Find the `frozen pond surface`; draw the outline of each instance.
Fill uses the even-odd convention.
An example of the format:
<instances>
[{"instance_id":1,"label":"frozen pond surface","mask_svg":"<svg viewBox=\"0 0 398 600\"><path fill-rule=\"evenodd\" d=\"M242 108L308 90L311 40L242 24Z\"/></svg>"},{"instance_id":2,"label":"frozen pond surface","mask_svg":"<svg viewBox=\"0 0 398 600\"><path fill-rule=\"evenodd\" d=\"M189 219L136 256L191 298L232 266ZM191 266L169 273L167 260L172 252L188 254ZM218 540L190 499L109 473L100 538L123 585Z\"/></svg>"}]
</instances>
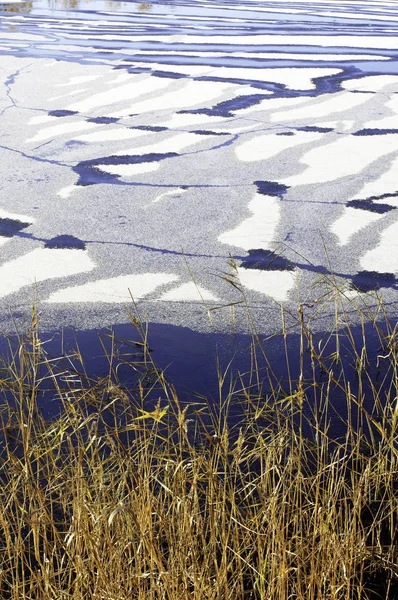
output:
<instances>
[{"instance_id":1,"label":"frozen pond surface","mask_svg":"<svg viewBox=\"0 0 398 600\"><path fill-rule=\"evenodd\" d=\"M125 322L131 295L153 323L188 326L196 335L247 330L246 304L262 334L280 328L280 304L296 314L299 300L310 312L319 291L313 285L331 272L348 299L380 288L392 308L398 296L398 1L309 1L199 1L146 3L80 0L34 1L0 4L0 173L0 324L3 331L11 330L10 311L23 322L38 289L42 327L47 332L63 326L92 329Z\"/></svg>"}]
</instances>

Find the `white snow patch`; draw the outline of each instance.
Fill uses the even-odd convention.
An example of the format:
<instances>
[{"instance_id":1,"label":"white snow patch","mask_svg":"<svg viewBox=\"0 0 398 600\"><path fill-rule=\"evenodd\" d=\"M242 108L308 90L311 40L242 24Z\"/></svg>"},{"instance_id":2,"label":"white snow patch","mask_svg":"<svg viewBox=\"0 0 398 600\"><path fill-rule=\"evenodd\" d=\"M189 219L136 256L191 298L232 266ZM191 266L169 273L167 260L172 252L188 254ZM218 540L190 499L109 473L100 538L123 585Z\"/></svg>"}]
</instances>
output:
<instances>
[{"instance_id":1,"label":"white snow patch","mask_svg":"<svg viewBox=\"0 0 398 600\"><path fill-rule=\"evenodd\" d=\"M187 35L156 36L152 37L148 34L143 36L135 36L134 41L152 42L159 43L159 42L173 44L174 42L200 45L209 44L214 45L227 43L232 46L242 46L242 39L245 45L269 45L273 46L280 45L286 48L286 35L270 34L249 35L242 37L241 35L231 36L215 36ZM377 36L363 35L359 36L349 35L342 35L338 36L330 35L294 35L294 45L329 47L341 47L379 49L398 49L397 37L389 36ZM113 35L111 39L115 39Z\"/></svg>"},{"instance_id":2,"label":"white snow patch","mask_svg":"<svg viewBox=\"0 0 398 600\"><path fill-rule=\"evenodd\" d=\"M257 193L250 202L248 207L252 215L236 227L221 234L217 239L222 243L241 248L247 250L255 248L267 248L274 241L276 229L279 221L281 211L279 198L271 196L267 196Z\"/></svg>"},{"instance_id":3,"label":"white snow patch","mask_svg":"<svg viewBox=\"0 0 398 600\"><path fill-rule=\"evenodd\" d=\"M325 98L312 102L310 106L308 105L299 108L273 113L271 117L271 122L290 121L300 119L311 119L327 117L331 117L335 114L346 112L351 109L363 104L369 100L368 95L356 94L345 92L330 94Z\"/></svg>"},{"instance_id":4,"label":"white snow patch","mask_svg":"<svg viewBox=\"0 0 398 600\"><path fill-rule=\"evenodd\" d=\"M0 209L0 219L9 219L21 221L24 223L34 224L35 220L33 217L19 214L11 213L3 209ZM12 239L12 237L2 236L0 234L0 246L2 246L8 242Z\"/></svg>"},{"instance_id":5,"label":"white snow patch","mask_svg":"<svg viewBox=\"0 0 398 600\"><path fill-rule=\"evenodd\" d=\"M222 123L224 119L219 117L212 116L200 114L189 114L191 113L182 114L174 113L170 119L169 118L165 121L160 121L159 124L170 128L183 127L194 125L198 125L205 124L211 125L214 123Z\"/></svg>"},{"instance_id":6,"label":"white snow patch","mask_svg":"<svg viewBox=\"0 0 398 600\"><path fill-rule=\"evenodd\" d=\"M76 122L65 123L52 127L45 128L41 130L34 136L26 140L25 143L41 141L66 134L73 133L77 131L89 130L91 129L98 128L98 125L93 123L88 123L84 121Z\"/></svg>"},{"instance_id":7,"label":"white snow patch","mask_svg":"<svg viewBox=\"0 0 398 600\"><path fill-rule=\"evenodd\" d=\"M229 83L224 83L204 81L189 81L180 89L159 95L154 95L150 98L136 103L132 103L128 109L120 110L110 116L125 116L131 113L139 114L178 108L185 109L214 99L220 96L228 90L235 89L237 85L232 85Z\"/></svg>"},{"instance_id":8,"label":"white snow patch","mask_svg":"<svg viewBox=\"0 0 398 600\"><path fill-rule=\"evenodd\" d=\"M91 271L95 268L95 264L85 251L70 249L59 249L37 248L29 253L12 260L0 266L0 279L1 283L0 292L0 299L18 291L25 286L30 285L50 279L61 278L77 274Z\"/></svg>"},{"instance_id":9,"label":"white snow patch","mask_svg":"<svg viewBox=\"0 0 398 600\"><path fill-rule=\"evenodd\" d=\"M343 213L330 227L331 232L337 236L339 245L342 246L348 243L353 235L362 229L383 217L383 215L372 212L351 207L345 207Z\"/></svg>"},{"instance_id":10,"label":"white snow patch","mask_svg":"<svg viewBox=\"0 0 398 600\"><path fill-rule=\"evenodd\" d=\"M197 136L196 134L189 132L182 132L171 136L166 139L160 141L160 140L152 144L144 146L133 147L116 152L113 156L136 155L141 155L155 153L159 153L178 152L188 146L199 143L204 138L213 136Z\"/></svg>"},{"instance_id":11,"label":"white snow patch","mask_svg":"<svg viewBox=\"0 0 398 600\"><path fill-rule=\"evenodd\" d=\"M398 150L398 136L346 136L331 143L311 150L300 159L300 163L308 167L300 174L290 176L280 180L289 185L295 185L315 183L320 183L337 179L349 175L353 177L373 162L390 153Z\"/></svg>"},{"instance_id":12,"label":"white snow patch","mask_svg":"<svg viewBox=\"0 0 398 600\"><path fill-rule=\"evenodd\" d=\"M21 40L26 41L32 43L40 41L46 42L47 38L30 32L26 34L17 32L15 31L11 32L7 32L2 29L1 36L1 40L10 40L12 41L17 40Z\"/></svg>"},{"instance_id":13,"label":"white snow patch","mask_svg":"<svg viewBox=\"0 0 398 600\"><path fill-rule=\"evenodd\" d=\"M159 162L148 162L146 163L142 163L126 165L122 164L118 165L96 165L96 168L100 169L101 171L105 172L122 177L131 177L139 174L157 171L159 168Z\"/></svg>"},{"instance_id":14,"label":"white snow patch","mask_svg":"<svg viewBox=\"0 0 398 600\"><path fill-rule=\"evenodd\" d=\"M35 222L35 218L34 218L30 216L20 214L12 213L3 209L0 209L0 218L19 220L19 221L33 223Z\"/></svg>"},{"instance_id":15,"label":"white snow patch","mask_svg":"<svg viewBox=\"0 0 398 600\"><path fill-rule=\"evenodd\" d=\"M155 69L161 71L175 73L180 73L191 77L196 76L207 75L212 71L213 67L204 65L188 65L172 64L170 65L159 62L150 62L150 66L147 62L134 62L134 67L148 68L148 65L151 69Z\"/></svg>"},{"instance_id":16,"label":"white snow patch","mask_svg":"<svg viewBox=\"0 0 398 600\"><path fill-rule=\"evenodd\" d=\"M186 189L178 188L177 188L172 190L163 193L157 196L152 202L152 203L156 203L162 200L163 198L175 196L180 196L188 191Z\"/></svg>"},{"instance_id":17,"label":"white snow patch","mask_svg":"<svg viewBox=\"0 0 398 600\"><path fill-rule=\"evenodd\" d=\"M70 197L73 192L77 187L77 186L73 184L63 188L57 192L57 196L58 196L63 199Z\"/></svg>"},{"instance_id":18,"label":"white snow patch","mask_svg":"<svg viewBox=\"0 0 398 600\"><path fill-rule=\"evenodd\" d=\"M389 56L385 56L366 54L341 54L337 52L328 54L319 54L315 52L311 54L307 53L290 53L282 52L277 57L283 60L313 61L317 62L321 61L338 62L368 60L372 61L381 61L390 60ZM232 53L226 53L222 51L207 52L195 51L168 51L166 55L170 56L174 55L192 57L192 58L203 57L230 58ZM255 52L256 59L273 60L276 58L275 53L268 52ZM253 59L254 54L247 52L240 52L239 50L233 53L234 58L246 58ZM145 54L144 55L160 56L159 51L153 50L135 50L135 55ZM172 65L176 69L180 69L180 65ZM165 66L161 63L159 63L159 68Z\"/></svg>"},{"instance_id":19,"label":"white snow patch","mask_svg":"<svg viewBox=\"0 0 398 600\"><path fill-rule=\"evenodd\" d=\"M343 292L344 297L349 300L352 300L357 298L360 297L360 294L358 290L352 289L345 289ZM361 292L362 294L365 292Z\"/></svg>"},{"instance_id":20,"label":"white snow patch","mask_svg":"<svg viewBox=\"0 0 398 600\"><path fill-rule=\"evenodd\" d=\"M132 80L127 84L113 87L112 89L92 95L86 99L72 104L67 107L68 110L73 110L81 112L87 112L95 108L109 105L113 105L121 101L130 100L144 95L149 93L158 92L169 86L170 82L166 80L160 80L151 76L143 80L141 75L136 76L132 76ZM129 109L127 113L128 114L132 111Z\"/></svg>"},{"instance_id":21,"label":"white snow patch","mask_svg":"<svg viewBox=\"0 0 398 600\"><path fill-rule=\"evenodd\" d=\"M389 169L374 180L365 183L358 193L354 195L357 198L367 198L371 196L379 196L388 193L398 193L398 157L393 160ZM393 202L391 198L380 199L380 203L386 203L390 204Z\"/></svg>"},{"instance_id":22,"label":"white snow patch","mask_svg":"<svg viewBox=\"0 0 398 600\"><path fill-rule=\"evenodd\" d=\"M298 97L296 98L265 98L259 103L245 109L243 111L241 110L238 112L244 116L254 112L267 111L271 116L275 110L287 108L285 109L289 110L298 105L305 104L308 106L312 106L313 99L310 103L307 97ZM261 93L263 92L261 89Z\"/></svg>"},{"instance_id":23,"label":"white snow patch","mask_svg":"<svg viewBox=\"0 0 398 600\"><path fill-rule=\"evenodd\" d=\"M271 297L278 302L283 302L288 300L289 293L294 287L296 283L296 274L292 271L271 271L238 268L238 276L243 286L249 289Z\"/></svg>"},{"instance_id":24,"label":"white snow patch","mask_svg":"<svg viewBox=\"0 0 398 600\"><path fill-rule=\"evenodd\" d=\"M61 99L63 99L70 96L75 96L78 94L80 94L88 91L88 88L82 88L78 90L74 90L70 92L60 95L49 98L48 97L48 101L57 101Z\"/></svg>"},{"instance_id":25,"label":"white snow patch","mask_svg":"<svg viewBox=\"0 0 398 600\"><path fill-rule=\"evenodd\" d=\"M384 89L386 86L390 86L394 85L394 87L389 88L389 91L398 91L398 80L397 76L391 75L370 75L372 76L367 76L357 79L349 80L342 83L342 88L348 90L377 92Z\"/></svg>"},{"instance_id":26,"label":"white snow patch","mask_svg":"<svg viewBox=\"0 0 398 600\"><path fill-rule=\"evenodd\" d=\"M270 82L282 84L291 89L306 90L315 88L313 78L328 76L340 73L341 69L323 68L310 68L300 67L292 68L288 67L275 69L269 68L239 68L217 67L209 71L208 75L215 77L225 78L232 79L230 78Z\"/></svg>"},{"instance_id":27,"label":"white snow patch","mask_svg":"<svg viewBox=\"0 0 398 600\"><path fill-rule=\"evenodd\" d=\"M381 114L381 118L372 120L367 122L363 122L363 127L369 128L384 129L398 129L398 94L395 95L384 104L383 111Z\"/></svg>"},{"instance_id":28,"label":"white snow patch","mask_svg":"<svg viewBox=\"0 0 398 600\"><path fill-rule=\"evenodd\" d=\"M343 15L339 12L326 11L321 13L325 16L329 16L339 18L344 17L344 19L351 18L356 20L361 16L357 13L344 12ZM392 22L398 19L392 15L379 15L372 12L371 17L372 20L388 21Z\"/></svg>"},{"instance_id":29,"label":"white snow patch","mask_svg":"<svg viewBox=\"0 0 398 600\"><path fill-rule=\"evenodd\" d=\"M383 231L380 236L380 242L375 248L365 253L360 262L362 269L369 271L374 271L384 273L398 273L398 222L396 222Z\"/></svg>"},{"instance_id":30,"label":"white snow patch","mask_svg":"<svg viewBox=\"0 0 398 600\"><path fill-rule=\"evenodd\" d=\"M384 198L373 200L373 203L376 204L387 204L396 208L398 208L398 197L387 197L385 198Z\"/></svg>"},{"instance_id":31,"label":"white snow patch","mask_svg":"<svg viewBox=\"0 0 398 600\"><path fill-rule=\"evenodd\" d=\"M218 297L208 290L200 286L196 286L195 282L188 282L168 291L161 296L159 300L166 301L180 301L185 302L192 301L196 302L205 301L219 301Z\"/></svg>"},{"instance_id":32,"label":"white snow patch","mask_svg":"<svg viewBox=\"0 0 398 600\"><path fill-rule=\"evenodd\" d=\"M84 75L80 76L74 76L70 78L68 82L60 84L55 84L54 88L55 87L62 87L79 84L87 82L96 80L101 76L99 75Z\"/></svg>"},{"instance_id":33,"label":"white snow patch","mask_svg":"<svg viewBox=\"0 0 398 600\"><path fill-rule=\"evenodd\" d=\"M247 141L236 147L235 152L239 160L246 162L261 161L268 159L283 151L299 145L316 141L325 135L317 132L298 132L293 136L279 136L275 134L265 134L253 136Z\"/></svg>"},{"instance_id":34,"label":"white snow patch","mask_svg":"<svg viewBox=\"0 0 398 600\"><path fill-rule=\"evenodd\" d=\"M166 273L154 273L148 272L141 274L122 275L117 277L107 279L103 279L77 286L69 287L58 291L50 295L47 301L49 303L67 303L90 302L113 303L127 303L131 302L131 296L135 300L139 300L143 297L155 291L159 286L178 281L179 277L177 275Z\"/></svg>"},{"instance_id":35,"label":"white snow patch","mask_svg":"<svg viewBox=\"0 0 398 600\"><path fill-rule=\"evenodd\" d=\"M58 118L56 117L45 114L46 115L35 116L37 117L32 117L27 123L28 125L35 124L41 124L56 121L58 121Z\"/></svg>"},{"instance_id":36,"label":"white snow patch","mask_svg":"<svg viewBox=\"0 0 398 600\"><path fill-rule=\"evenodd\" d=\"M181 65L170 65L160 64L153 63L159 70L171 72L179 72L185 74L199 76L203 75L229 79L241 79L261 81L267 81L282 84L294 89L314 89L313 78L336 74L342 71L340 69L326 68L311 68L301 67L297 68L286 67L282 67L278 69L241 67L235 68L222 66L216 67L212 66L192 65L185 66ZM148 67L148 63L135 63L134 65Z\"/></svg>"},{"instance_id":37,"label":"white snow patch","mask_svg":"<svg viewBox=\"0 0 398 600\"><path fill-rule=\"evenodd\" d=\"M114 84L123 82L128 80L131 78L131 74L127 73L128 72L124 72L120 74L114 79L113 79L105 84L106 85L114 85Z\"/></svg>"},{"instance_id":38,"label":"white snow patch","mask_svg":"<svg viewBox=\"0 0 398 600\"><path fill-rule=\"evenodd\" d=\"M116 141L123 140L127 140L148 135L150 134L145 131L128 129L121 127L117 128L112 128L92 133L73 137L74 140L89 142Z\"/></svg>"}]
</instances>

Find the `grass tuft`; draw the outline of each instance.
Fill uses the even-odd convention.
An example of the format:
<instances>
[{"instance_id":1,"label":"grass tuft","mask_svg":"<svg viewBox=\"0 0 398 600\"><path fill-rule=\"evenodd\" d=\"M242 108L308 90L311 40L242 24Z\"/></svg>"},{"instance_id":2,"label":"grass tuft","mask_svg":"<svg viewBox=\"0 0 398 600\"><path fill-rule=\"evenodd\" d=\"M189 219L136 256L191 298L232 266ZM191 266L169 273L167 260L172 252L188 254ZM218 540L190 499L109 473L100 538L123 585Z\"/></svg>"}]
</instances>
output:
<instances>
[{"instance_id":1,"label":"grass tuft","mask_svg":"<svg viewBox=\"0 0 398 600\"><path fill-rule=\"evenodd\" d=\"M359 337L349 325L341 295L335 305L336 326L328 336L316 337L300 305L298 372L288 369L286 382L275 378L269 356L265 376L259 367L264 351L258 336L253 335L253 371L239 376L229 387L217 409L205 400L185 404L151 359L148 349L148 332L138 317L131 317L143 336L135 365L136 385L127 389L117 379L116 356L109 355L109 376L93 382L87 375L78 349L59 360L50 359L41 341L35 312L31 330L14 345L10 342L9 351L0 368L1 411L0 498L0 597L6 600L164 600L369 600L398 598L397 532L398 474L397 334L380 302L373 313L366 304L357 311L363 326ZM47 421L38 408L44 393L58 399L61 409L58 417ZM364 320L376 331L379 346L373 365ZM285 316L282 311L282 337L288 365L292 359ZM331 422L340 419L340 438L330 434Z\"/></svg>"}]
</instances>

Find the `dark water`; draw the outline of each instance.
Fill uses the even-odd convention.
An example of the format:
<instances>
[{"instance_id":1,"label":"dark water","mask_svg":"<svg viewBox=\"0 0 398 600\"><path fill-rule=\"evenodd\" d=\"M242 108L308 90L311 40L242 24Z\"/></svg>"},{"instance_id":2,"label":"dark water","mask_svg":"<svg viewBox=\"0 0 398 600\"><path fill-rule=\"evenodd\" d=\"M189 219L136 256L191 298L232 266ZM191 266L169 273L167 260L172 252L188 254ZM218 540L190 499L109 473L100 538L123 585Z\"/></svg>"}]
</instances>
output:
<instances>
[{"instance_id":1,"label":"dark water","mask_svg":"<svg viewBox=\"0 0 398 600\"><path fill-rule=\"evenodd\" d=\"M342 82L375 73L398 74L397 50L349 45L346 39L369 36L396 39L398 31L395 9L381 3L352 2L310 4L291 2L286 6L279 2L247 2L243 8L235 2L167 2L145 3L90 0L39 0L30 2L0 4L1 29L25 35L24 43L0 40L0 53L17 57L48 57L82 64L111 62L114 68L134 73L151 73L154 77L185 78L184 74L161 70L167 65L236 67L242 69L242 78L224 80L253 86L253 94L237 97L197 111L210 116L227 116L255 105L265 97L261 90L271 91L274 97L316 96L338 91ZM149 338L153 360L186 400L205 396L210 403L217 404L228 392L230 381L239 390L240 378L250 386L253 369L252 339L249 335L220 333L203 334L189 328L150 323ZM90 377L105 377L109 372L109 363L104 347L110 352L113 334L116 341L115 373L125 387L136 385L137 373L131 364L140 359L139 340L132 326L120 323L109 329L74 332L69 329L44 332L47 355L56 357L68 352L77 342L84 357L84 365ZM299 375L300 336L292 333L288 338L290 382L282 337L264 341L265 356L258 350L260 378L264 381L263 395L267 396L270 380L286 394L296 385ZM245 79L244 69L291 67L336 67L336 61L327 59L344 54L345 59L338 62L339 74L315 79L313 89L303 90L288 89L282 84ZM72 168L79 177L78 185L87 186L99 183L118 183L117 178L96 170L97 164L131 164L135 161L158 161L175 156L168 153L125 158L121 154L79 161ZM241 263L244 268L273 268L285 271L304 266L280 258L266 250L253 248ZM357 288L365 291L397 285L393 274L360 271L354 282ZM62 233L46 241L46 247L83 248L86 242ZM266 179L262 179L254 180L260 193L282 197L288 187ZM0 223L0 236L17 235L30 224L4 218ZM374 204L371 198L351 205L364 210L383 212L394 210L388 205ZM284 35L284 43L249 43L249 35ZM352 353L347 349L345 358L347 373L352 383L354 393L358 386ZM59 407L51 389L42 408L50 416L56 414ZM369 331L369 352L375 365L380 348L377 335ZM336 389L336 411L343 416L345 399ZM74 112L59 108L47 113L60 118L73 116ZM111 117L87 117L87 121L105 124L116 122ZM322 46L315 41L318 34L330 38L330 46ZM329 133L329 128L305 127L301 130ZM360 344L362 330L358 327L353 329L354 337ZM375 135L374 130L361 129L356 135ZM219 378L227 370L225 384L220 391ZM307 352L305 356L306 370L311 371L311 360ZM156 133L160 129L148 124L140 126ZM375 380L381 375L374 366L371 373ZM391 134L397 130L377 130L377 134ZM303 42L303 35L315 40L313 44ZM383 61L369 60L369 56L388 58ZM339 433L339 422L336 418L334 432ZM319 339L328 337L327 333L319 333ZM340 36L345 36L346 44L342 45ZM320 370L317 374L321 381L324 376ZM314 60L319 53L323 55L321 60ZM198 135L209 131L197 130ZM260 338L267 339L266 331Z\"/></svg>"},{"instance_id":2,"label":"dark water","mask_svg":"<svg viewBox=\"0 0 398 600\"><path fill-rule=\"evenodd\" d=\"M381 323L378 331L372 326L341 329L337 337L325 331L314 336L313 345L322 355L321 361L313 361L308 342L298 334L288 334L285 345L283 336L253 338L248 335L198 333L187 328L150 323L144 339L132 322L100 330L78 331L67 329L41 334L42 346L55 371L60 374L58 380L59 386L89 384L109 377L129 393L136 394L138 380L150 388L156 380L152 368L164 373L167 382L175 387L180 402L208 406L216 415L227 398L232 398L227 410L229 425L239 426L247 393L265 403L275 400L279 403L298 389L301 372L306 398L303 405L304 429L311 436L312 410L321 389L326 390L330 371L338 383L330 386L329 435L335 439L344 437L346 431L347 409L347 381L353 398L359 399L365 410L379 421L381 408L388 394L395 394L389 387L393 381L388 349L380 340L388 333ZM51 381L46 381L38 400L39 410L49 419L56 417L62 408ZM19 341L14 337L0 338L0 352L3 357L10 357L10 348L16 349ZM357 359L361 352L366 338L366 374L358 378ZM160 399L163 405L168 402L160 387L155 385L154 394L149 396L148 405ZM354 424L359 412L354 401L350 418ZM332 359L338 347L340 355L338 363ZM147 350L143 353L143 339ZM76 348L82 358L77 359ZM377 395L379 404L373 402ZM304 351L300 360L301 346Z\"/></svg>"}]
</instances>

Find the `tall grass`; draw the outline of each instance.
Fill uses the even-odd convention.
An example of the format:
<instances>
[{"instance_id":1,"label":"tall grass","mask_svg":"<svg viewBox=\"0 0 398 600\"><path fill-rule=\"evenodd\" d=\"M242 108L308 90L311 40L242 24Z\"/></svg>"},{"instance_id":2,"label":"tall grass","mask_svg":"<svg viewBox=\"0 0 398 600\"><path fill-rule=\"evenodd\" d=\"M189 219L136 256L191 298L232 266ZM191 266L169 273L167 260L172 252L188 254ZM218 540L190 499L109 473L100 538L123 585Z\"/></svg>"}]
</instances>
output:
<instances>
[{"instance_id":1,"label":"tall grass","mask_svg":"<svg viewBox=\"0 0 398 600\"><path fill-rule=\"evenodd\" d=\"M128 389L118 382L112 354L108 377L94 381L85 374L79 350L58 361L49 358L40 339L36 316L30 331L16 345L12 343L0 369L3 404L1 410L0 561L0 597L9 600L125 600L129 599L236 600L349 600L398 598L397 532L397 430L398 426L396 330L389 320L380 301L373 313L365 303L356 315L363 324L361 337L355 336L346 318L341 326L345 303L341 298L335 302L336 326L324 342L317 339L299 306L299 370L282 383L272 373L272 357L267 357L266 380L260 370L264 349L254 333L252 371L237 377L216 408L202 399L185 405L147 352L147 332L137 316L131 318L142 333L142 355L135 363L136 385ZM379 339L380 381L374 381L365 324L370 322ZM42 416L38 404L44 389L50 389L62 408L58 417L49 421ZM344 427L338 440L329 433L332 417L336 419L335 395L345 399ZM288 359L292 359L287 329L281 328ZM355 376L347 375L347 347Z\"/></svg>"}]
</instances>

